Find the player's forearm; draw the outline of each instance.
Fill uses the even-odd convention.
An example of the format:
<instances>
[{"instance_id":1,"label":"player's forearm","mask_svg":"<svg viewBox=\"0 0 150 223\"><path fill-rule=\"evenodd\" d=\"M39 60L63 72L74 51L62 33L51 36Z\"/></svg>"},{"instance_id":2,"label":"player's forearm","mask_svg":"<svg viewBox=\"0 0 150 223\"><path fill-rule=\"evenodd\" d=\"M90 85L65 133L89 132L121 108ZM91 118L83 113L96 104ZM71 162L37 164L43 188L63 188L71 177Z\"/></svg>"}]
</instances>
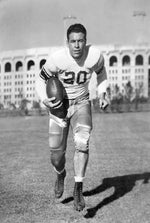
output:
<instances>
[{"instance_id":1,"label":"player's forearm","mask_svg":"<svg viewBox=\"0 0 150 223\"><path fill-rule=\"evenodd\" d=\"M104 80L98 85L97 90L98 92L98 96L105 95L106 94L108 83L106 78L105 80Z\"/></svg>"},{"instance_id":2,"label":"player's forearm","mask_svg":"<svg viewBox=\"0 0 150 223\"><path fill-rule=\"evenodd\" d=\"M105 80L99 84L98 87L98 91L99 105L101 109L105 110L106 108L109 104L109 102L108 102L106 93L107 87L107 80Z\"/></svg>"}]
</instances>

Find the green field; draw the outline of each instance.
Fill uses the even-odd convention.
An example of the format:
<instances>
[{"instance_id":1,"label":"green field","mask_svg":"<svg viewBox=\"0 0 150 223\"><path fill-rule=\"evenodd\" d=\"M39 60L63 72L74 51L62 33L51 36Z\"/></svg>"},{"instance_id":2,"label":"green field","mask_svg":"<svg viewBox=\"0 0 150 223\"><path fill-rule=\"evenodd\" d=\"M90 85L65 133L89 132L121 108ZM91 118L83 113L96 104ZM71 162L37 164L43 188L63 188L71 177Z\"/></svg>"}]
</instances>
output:
<instances>
[{"instance_id":1,"label":"green field","mask_svg":"<svg viewBox=\"0 0 150 223\"><path fill-rule=\"evenodd\" d=\"M87 209L87 213L78 213L73 210L73 199L72 195L74 183L73 172L73 157L74 149L71 132L69 136L67 155L67 165L66 163L67 175L65 185L65 192L61 203L55 203L53 197L53 187L55 179L54 172L50 163L50 154L48 146L48 116L36 116L5 118L0 118L0 223L51 223L56 222L60 223L65 222L82 222L119 223L150 223L150 112L140 112L132 113L108 114L93 114L93 122L94 126L90 143L90 157L84 187L84 193Z\"/></svg>"}]
</instances>

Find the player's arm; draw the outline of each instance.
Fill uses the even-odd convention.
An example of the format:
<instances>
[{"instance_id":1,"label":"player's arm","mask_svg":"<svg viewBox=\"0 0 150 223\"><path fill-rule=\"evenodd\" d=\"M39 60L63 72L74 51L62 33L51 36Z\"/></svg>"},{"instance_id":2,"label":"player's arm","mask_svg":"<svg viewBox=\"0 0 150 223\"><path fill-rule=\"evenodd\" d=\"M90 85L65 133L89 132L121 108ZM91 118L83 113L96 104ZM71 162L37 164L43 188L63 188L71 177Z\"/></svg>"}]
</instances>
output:
<instances>
[{"instance_id":1,"label":"player's arm","mask_svg":"<svg viewBox=\"0 0 150 223\"><path fill-rule=\"evenodd\" d=\"M39 76L36 81L36 91L40 99L40 100L42 103L43 104L47 107L50 108L56 107L59 103L57 102L58 103L53 103L53 102L55 99L55 97L49 98L47 98L46 89L46 82Z\"/></svg>"},{"instance_id":2,"label":"player's arm","mask_svg":"<svg viewBox=\"0 0 150 223\"><path fill-rule=\"evenodd\" d=\"M108 105L108 102L106 97L107 81L107 76L106 69L104 63L104 59L102 55L101 54L97 65L97 69L95 71L97 75L97 84L98 84L97 88L99 100L99 104L101 109L105 109Z\"/></svg>"},{"instance_id":3,"label":"player's arm","mask_svg":"<svg viewBox=\"0 0 150 223\"><path fill-rule=\"evenodd\" d=\"M56 106L60 103L59 101L55 103L54 104L55 97L49 98L47 97L46 90L46 82L50 77L55 75L55 72L51 72L49 68L48 70L48 67L47 62L42 68L36 81L36 91L41 101L46 107L51 108L58 107Z\"/></svg>"}]
</instances>

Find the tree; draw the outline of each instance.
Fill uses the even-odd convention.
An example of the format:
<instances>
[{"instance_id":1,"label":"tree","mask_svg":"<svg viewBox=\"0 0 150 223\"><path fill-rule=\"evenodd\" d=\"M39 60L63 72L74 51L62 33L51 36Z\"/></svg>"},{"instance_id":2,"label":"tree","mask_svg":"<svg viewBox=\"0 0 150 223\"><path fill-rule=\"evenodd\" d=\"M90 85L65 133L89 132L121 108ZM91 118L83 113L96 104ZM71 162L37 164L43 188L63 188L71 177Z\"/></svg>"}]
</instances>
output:
<instances>
[{"instance_id":1,"label":"tree","mask_svg":"<svg viewBox=\"0 0 150 223\"><path fill-rule=\"evenodd\" d=\"M134 96L133 98L134 94L133 96L134 91L133 93L133 88L130 81L129 80L125 86L125 99L127 103L128 107L128 111L132 110L131 109L131 101L132 103Z\"/></svg>"},{"instance_id":2,"label":"tree","mask_svg":"<svg viewBox=\"0 0 150 223\"><path fill-rule=\"evenodd\" d=\"M41 108L40 101L33 101L33 107L34 109L38 109L40 115L41 113Z\"/></svg>"},{"instance_id":3,"label":"tree","mask_svg":"<svg viewBox=\"0 0 150 223\"><path fill-rule=\"evenodd\" d=\"M138 110L139 104L141 100L143 91L143 83L141 83L138 88L135 89L135 95L134 99L135 105L135 109Z\"/></svg>"},{"instance_id":4,"label":"tree","mask_svg":"<svg viewBox=\"0 0 150 223\"><path fill-rule=\"evenodd\" d=\"M26 115L28 115L28 111L29 113L27 105L30 101L29 100L24 98L24 99L21 100L21 102L20 107L19 107L22 112Z\"/></svg>"},{"instance_id":5,"label":"tree","mask_svg":"<svg viewBox=\"0 0 150 223\"><path fill-rule=\"evenodd\" d=\"M4 106L1 102L0 105L0 110L4 108Z\"/></svg>"},{"instance_id":6,"label":"tree","mask_svg":"<svg viewBox=\"0 0 150 223\"><path fill-rule=\"evenodd\" d=\"M121 110L121 105L123 101L123 97L121 91L120 93L120 89L118 85L116 84L114 88L114 95L112 100L112 104L113 104L117 112L120 112Z\"/></svg>"},{"instance_id":7,"label":"tree","mask_svg":"<svg viewBox=\"0 0 150 223\"><path fill-rule=\"evenodd\" d=\"M10 102L9 105L9 109L11 110L15 110L16 109L16 105L15 104Z\"/></svg>"}]
</instances>

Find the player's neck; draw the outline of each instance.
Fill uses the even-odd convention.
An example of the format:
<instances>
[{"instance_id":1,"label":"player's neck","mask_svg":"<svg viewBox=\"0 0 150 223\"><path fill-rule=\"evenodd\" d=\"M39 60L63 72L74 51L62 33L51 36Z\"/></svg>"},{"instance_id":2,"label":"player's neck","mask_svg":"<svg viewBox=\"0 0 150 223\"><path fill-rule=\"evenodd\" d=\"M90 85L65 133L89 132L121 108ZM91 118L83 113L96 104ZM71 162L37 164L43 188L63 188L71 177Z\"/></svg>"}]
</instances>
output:
<instances>
[{"instance_id":1,"label":"player's neck","mask_svg":"<svg viewBox=\"0 0 150 223\"><path fill-rule=\"evenodd\" d=\"M82 61L83 55L79 58L72 58L78 63L80 63Z\"/></svg>"}]
</instances>

